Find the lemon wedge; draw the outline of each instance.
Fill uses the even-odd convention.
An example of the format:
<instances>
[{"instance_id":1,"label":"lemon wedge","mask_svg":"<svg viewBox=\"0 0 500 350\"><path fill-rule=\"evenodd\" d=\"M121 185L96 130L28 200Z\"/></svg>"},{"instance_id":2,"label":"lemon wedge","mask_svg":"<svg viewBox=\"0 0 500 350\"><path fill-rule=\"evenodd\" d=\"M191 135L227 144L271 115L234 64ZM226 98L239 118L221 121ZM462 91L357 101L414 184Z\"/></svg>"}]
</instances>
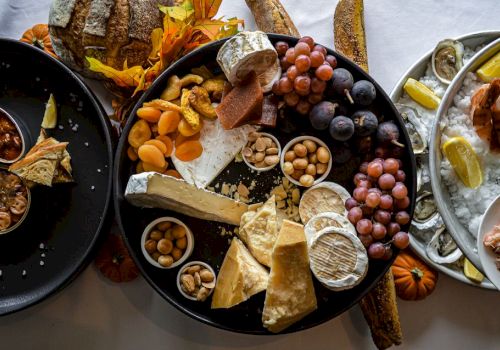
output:
<instances>
[{"instance_id":1,"label":"lemon wedge","mask_svg":"<svg viewBox=\"0 0 500 350\"><path fill-rule=\"evenodd\" d=\"M414 100L418 103L425 107L429 109L436 109L441 101L441 100L432 90L422 83L412 78L408 78L406 82L403 87L404 91Z\"/></svg>"},{"instance_id":2,"label":"lemon wedge","mask_svg":"<svg viewBox=\"0 0 500 350\"><path fill-rule=\"evenodd\" d=\"M57 121L57 111L55 97L51 93L48 101L46 105L45 111L41 127L45 129L52 129L56 127Z\"/></svg>"},{"instance_id":3,"label":"lemon wedge","mask_svg":"<svg viewBox=\"0 0 500 350\"><path fill-rule=\"evenodd\" d=\"M466 139L460 136L454 137L445 142L443 146L443 152L458 176L466 186L473 189L478 187L481 185L483 178L481 169L478 157L472 147Z\"/></svg>"},{"instance_id":4,"label":"lemon wedge","mask_svg":"<svg viewBox=\"0 0 500 350\"><path fill-rule=\"evenodd\" d=\"M486 82L490 82L495 78L500 78L500 52L498 52L495 56L490 59L479 68L476 72L481 79Z\"/></svg>"},{"instance_id":5,"label":"lemon wedge","mask_svg":"<svg viewBox=\"0 0 500 350\"><path fill-rule=\"evenodd\" d=\"M478 270L476 268L467 258L465 258L464 263L464 273L466 277L473 281L477 283L481 283L484 279L484 275Z\"/></svg>"}]
</instances>

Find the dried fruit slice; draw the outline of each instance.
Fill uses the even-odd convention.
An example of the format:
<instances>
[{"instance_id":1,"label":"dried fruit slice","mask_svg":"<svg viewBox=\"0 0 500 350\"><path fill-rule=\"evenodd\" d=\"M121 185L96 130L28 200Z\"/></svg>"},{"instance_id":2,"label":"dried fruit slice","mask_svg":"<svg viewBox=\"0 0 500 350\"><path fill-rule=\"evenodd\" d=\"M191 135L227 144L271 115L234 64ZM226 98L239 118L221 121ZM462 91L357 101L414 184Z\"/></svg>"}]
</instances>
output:
<instances>
[{"instance_id":1,"label":"dried fruit slice","mask_svg":"<svg viewBox=\"0 0 500 350\"><path fill-rule=\"evenodd\" d=\"M455 171L457 175L466 186L472 188L476 188L481 185L483 178L482 172L477 154L475 152L470 144L465 138L458 136L459 137L454 137L445 142L443 146L443 152L446 157Z\"/></svg>"},{"instance_id":2,"label":"dried fruit slice","mask_svg":"<svg viewBox=\"0 0 500 350\"><path fill-rule=\"evenodd\" d=\"M408 78L406 82L403 87L404 91L414 100L418 103L425 107L429 109L435 109L440 105L441 100L432 90L422 83L412 78Z\"/></svg>"},{"instance_id":3,"label":"dried fruit slice","mask_svg":"<svg viewBox=\"0 0 500 350\"><path fill-rule=\"evenodd\" d=\"M57 121L57 108L55 98L53 94L50 94L49 100L48 101L46 105L44 116L42 122L41 127L45 129L51 129L56 127Z\"/></svg>"},{"instance_id":4,"label":"dried fruit slice","mask_svg":"<svg viewBox=\"0 0 500 350\"><path fill-rule=\"evenodd\" d=\"M499 78L500 76L500 52L499 52L480 67L476 72L481 79L486 82L490 82L495 78Z\"/></svg>"}]
</instances>

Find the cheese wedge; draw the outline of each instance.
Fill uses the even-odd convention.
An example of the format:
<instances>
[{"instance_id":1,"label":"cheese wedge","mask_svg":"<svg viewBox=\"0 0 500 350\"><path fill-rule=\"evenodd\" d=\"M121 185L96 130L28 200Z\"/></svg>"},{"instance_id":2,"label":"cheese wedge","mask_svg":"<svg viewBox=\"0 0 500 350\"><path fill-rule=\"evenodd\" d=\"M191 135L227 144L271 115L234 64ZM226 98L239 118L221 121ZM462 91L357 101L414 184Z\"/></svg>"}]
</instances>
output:
<instances>
[{"instance_id":1,"label":"cheese wedge","mask_svg":"<svg viewBox=\"0 0 500 350\"><path fill-rule=\"evenodd\" d=\"M247 223L240 227L239 236L249 249L252 255L261 263L269 267L271 266L271 257L274 245L278 235L278 223L276 207L275 196L271 196L262 207L260 207ZM246 220L244 214L242 221Z\"/></svg>"},{"instance_id":2,"label":"cheese wedge","mask_svg":"<svg viewBox=\"0 0 500 350\"><path fill-rule=\"evenodd\" d=\"M242 214L246 212L248 208L247 204L237 201L225 196L213 192L198 188L180 179L154 172L147 172L139 174L132 175L129 179L125 192L125 198L133 205L141 207L148 207L168 209L176 212L201 219L221 222L235 225L239 225Z\"/></svg>"},{"instance_id":3,"label":"cheese wedge","mask_svg":"<svg viewBox=\"0 0 500 350\"><path fill-rule=\"evenodd\" d=\"M317 303L309 263L308 250L303 226L288 220L284 220L273 251L271 268L262 318L263 324L268 330L274 333L280 332L309 314L317 308Z\"/></svg>"},{"instance_id":4,"label":"cheese wedge","mask_svg":"<svg viewBox=\"0 0 500 350\"><path fill-rule=\"evenodd\" d=\"M211 306L212 309L223 308L230 308L248 299L252 296L266 289L268 282L269 273L263 266L258 263L239 239L235 237L232 241L230 246L227 252L218 275Z\"/></svg>"}]
</instances>

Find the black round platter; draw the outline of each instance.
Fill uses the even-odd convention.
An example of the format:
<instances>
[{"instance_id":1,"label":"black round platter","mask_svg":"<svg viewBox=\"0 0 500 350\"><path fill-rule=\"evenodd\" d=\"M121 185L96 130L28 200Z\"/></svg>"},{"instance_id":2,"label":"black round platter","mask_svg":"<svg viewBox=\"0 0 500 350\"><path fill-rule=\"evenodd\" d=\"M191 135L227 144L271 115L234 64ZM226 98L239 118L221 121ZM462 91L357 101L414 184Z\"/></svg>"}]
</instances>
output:
<instances>
[{"instance_id":1,"label":"black round platter","mask_svg":"<svg viewBox=\"0 0 500 350\"><path fill-rule=\"evenodd\" d=\"M160 295L177 308L193 318L213 326L232 331L253 334L270 334L262 325L261 319L265 293L261 293L238 305L229 309L211 310L209 301L202 303L186 299L177 289L176 278L179 268L161 269L153 266L145 258L141 251L141 235L146 226L154 219L164 216L173 216L185 222L194 233L194 250L188 261L200 260L209 264L218 272L230 243L231 236L221 236L221 227L231 230L231 225L210 222L159 209L142 209L131 205L124 199L124 193L129 177L135 173L135 166L127 157L127 136L133 124L137 120L136 112L143 102L158 98L165 87L168 77L174 74L181 76L190 72L190 69L204 65L214 70L218 69L215 58L219 49L226 40L221 40L207 45L187 55L168 68L142 96L132 111L125 127L116 152L114 176L114 201L117 217L127 244L134 258L146 279ZM373 287L389 268L396 254L388 261L370 260L368 274L361 283L352 289L339 292L330 291L316 281L314 285L318 302L318 309L287 329L284 333L303 330L322 323L339 315L354 305ZM272 171L257 173L251 171L244 162L233 161L209 186L225 182L236 184L241 181L248 186L253 179L257 185L252 194L256 202L265 200L265 195L276 185L275 180L283 176L278 164ZM355 80L366 79L375 84L377 91L377 98L373 105L377 115L385 120L393 120L398 126L401 133L400 141L407 145L411 145L402 120L386 93L369 76L353 63L335 52L328 50L338 60L338 67L347 68L353 75ZM335 158L334 146L328 133L314 130L310 125L308 118L292 115L284 120L278 121L277 129L267 130L277 137L282 147L292 138L303 135L310 135L318 137L328 144ZM360 161L359 157L354 157L345 164L333 164L333 168L326 180L339 183L351 192L353 188L352 177L357 171ZM416 170L415 159L410 147L405 147L402 159L407 177L406 183L411 203L408 211L412 216L415 200ZM297 42L296 38L281 35L269 34L271 42L283 40L293 45Z\"/></svg>"},{"instance_id":2,"label":"black round platter","mask_svg":"<svg viewBox=\"0 0 500 350\"><path fill-rule=\"evenodd\" d=\"M55 184L51 187L39 185L31 189L31 207L25 221L13 231L0 236L0 315L11 313L37 303L67 285L87 266L101 231L105 230L109 222L109 213L112 188L112 171L113 149L110 123L102 108L92 93L78 77L60 62L34 47L14 40L0 39L0 105L19 125L25 141L25 154L35 144L39 135L46 104L52 92L57 102L58 121L56 128L47 130L48 136L63 142L69 142L67 149L72 157L73 183ZM2 168L7 168L9 164L1 164Z\"/></svg>"}]
</instances>

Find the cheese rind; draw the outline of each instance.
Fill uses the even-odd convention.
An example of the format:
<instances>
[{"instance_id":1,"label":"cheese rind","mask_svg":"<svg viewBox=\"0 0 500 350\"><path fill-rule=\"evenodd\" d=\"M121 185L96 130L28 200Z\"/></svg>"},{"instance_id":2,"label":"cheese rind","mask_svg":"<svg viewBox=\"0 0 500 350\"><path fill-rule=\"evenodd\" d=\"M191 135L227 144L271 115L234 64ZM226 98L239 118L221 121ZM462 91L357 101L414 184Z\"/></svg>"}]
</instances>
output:
<instances>
[{"instance_id":1,"label":"cheese rind","mask_svg":"<svg viewBox=\"0 0 500 350\"><path fill-rule=\"evenodd\" d=\"M309 220L305 226L305 233L308 244L310 246L316 237L318 232L328 227L337 227L345 229L353 235L357 235L355 227L352 224L345 216L334 212L325 212L316 215L309 219Z\"/></svg>"},{"instance_id":2,"label":"cheese rind","mask_svg":"<svg viewBox=\"0 0 500 350\"><path fill-rule=\"evenodd\" d=\"M360 283L366 275L368 268L368 258L365 248L357 236L342 228L334 227L328 227L318 232L309 249L310 266L314 275L326 288L336 291L349 289Z\"/></svg>"},{"instance_id":3,"label":"cheese rind","mask_svg":"<svg viewBox=\"0 0 500 350\"><path fill-rule=\"evenodd\" d=\"M274 333L280 332L309 314L317 308L317 303L309 263L307 245L303 226L288 220L284 220L273 251L271 268L262 317L263 325L270 331Z\"/></svg>"},{"instance_id":4,"label":"cheese rind","mask_svg":"<svg viewBox=\"0 0 500 350\"><path fill-rule=\"evenodd\" d=\"M235 225L239 225L242 214L246 212L248 208L247 204L232 199L213 192L198 188L190 184L183 180L153 172L147 172L130 176L125 192L125 199L134 206L160 208L171 210L183 214L201 219L221 222Z\"/></svg>"},{"instance_id":5,"label":"cheese rind","mask_svg":"<svg viewBox=\"0 0 500 350\"><path fill-rule=\"evenodd\" d=\"M255 214L245 213L242 217L242 223L247 220L246 216L252 216L245 224L240 227L239 236L248 247L251 253L260 263L269 267L271 266L271 258L274 245L278 235L278 224L276 207L275 196L271 196L262 207L259 208Z\"/></svg>"},{"instance_id":6,"label":"cheese rind","mask_svg":"<svg viewBox=\"0 0 500 350\"><path fill-rule=\"evenodd\" d=\"M225 257L218 275L211 306L212 309L223 308L229 308L238 304L248 299L252 296L266 289L268 282L269 273L263 266L258 263L239 239L234 237Z\"/></svg>"},{"instance_id":7,"label":"cheese rind","mask_svg":"<svg viewBox=\"0 0 500 350\"><path fill-rule=\"evenodd\" d=\"M345 202L347 199L351 197L348 191L337 183L331 182L323 182L312 187L305 192L302 197L299 206L299 212L302 223L307 224L311 217L324 212L335 212L342 215L346 215Z\"/></svg>"}]
</instances>

